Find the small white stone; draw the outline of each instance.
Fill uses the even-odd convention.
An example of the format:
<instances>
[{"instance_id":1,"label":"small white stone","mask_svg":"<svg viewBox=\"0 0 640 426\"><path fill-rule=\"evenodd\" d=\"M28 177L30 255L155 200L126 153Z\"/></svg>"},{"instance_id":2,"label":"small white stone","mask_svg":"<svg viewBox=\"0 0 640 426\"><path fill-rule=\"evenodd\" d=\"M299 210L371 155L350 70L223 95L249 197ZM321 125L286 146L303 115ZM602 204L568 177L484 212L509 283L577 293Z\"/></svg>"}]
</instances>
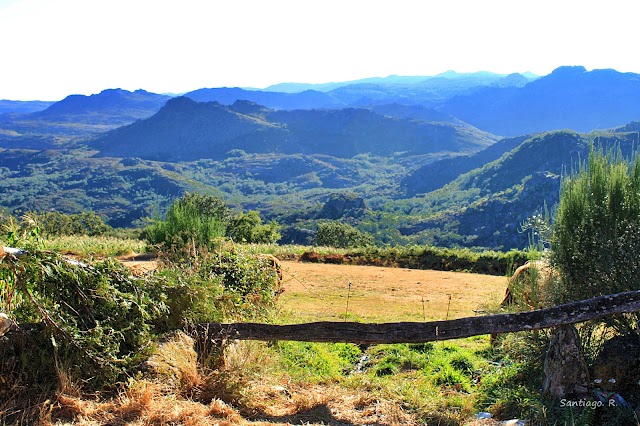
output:
<instances>
[{"instance_id":1,"label":"small white stone","mask_svg":"<svg viewBox=\"0 0 640 426\"><path fill-rule=\"evenodd\" d=\"M5 313L0 312L0 336L4 335L6 331L10 328L11 324L11 322L8 317Z\"/></svg>"}]
</instances>

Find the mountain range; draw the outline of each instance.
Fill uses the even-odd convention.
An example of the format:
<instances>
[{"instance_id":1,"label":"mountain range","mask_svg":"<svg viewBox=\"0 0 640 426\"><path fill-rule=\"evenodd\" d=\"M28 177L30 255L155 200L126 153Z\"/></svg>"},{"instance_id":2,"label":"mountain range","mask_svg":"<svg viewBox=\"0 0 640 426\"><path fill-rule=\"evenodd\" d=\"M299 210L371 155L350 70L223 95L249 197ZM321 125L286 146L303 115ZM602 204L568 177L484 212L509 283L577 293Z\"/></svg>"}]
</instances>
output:
<instances>
[{"instance_id":1,"label":"mountain range","mask_svg":"<svg viewBox=\"0 0 640 426\"><path fill-rule=\"evenodd\" d=\"M319 220L327 219L325 203L341 193L365 207L332 216L375 234L378 242L392 244L423 243L503 249L525 247L529 240L519 227L527 217L557 203L560 179L581 158L586 158L591 145L618 146L628 155L640 142L640 75L609 70L588 71L582 67L561 67L547 76L445 73L436 77L389 77L323 85L281 84L263 90L232 88L201 89L176 97L145 92L109 89L92 96L72 95L56 103L0 101L0 205L13 211L54 209L70 213L95 210L114 226L138 225L145 218L162 212L172 200L188 190L218 195L237 208L257 209L267 219L274 219L283 225L286 242L308 242Z\"/></svg>"},{"instance_id":2,"label":"mountain range","mask_svg":"<svg viewBox=\"0 0 640 426\"><path fill-rule=\"evenodd\" d=\"M495 142L497 137L467 125L389 117L367 109L349 108L334 110L272 110L249 101L237 101L229 107L215 102L196 102L186 97L172 99L153 116L100 135L88 142L88 146L99 151L101 156L130 156L159 161L193 161L201 158L219 160L240 150L246 153L317 154L349 159L360 154L417 156L447 152L463 152L476 151Z\"/></svg>"}]
</instances>

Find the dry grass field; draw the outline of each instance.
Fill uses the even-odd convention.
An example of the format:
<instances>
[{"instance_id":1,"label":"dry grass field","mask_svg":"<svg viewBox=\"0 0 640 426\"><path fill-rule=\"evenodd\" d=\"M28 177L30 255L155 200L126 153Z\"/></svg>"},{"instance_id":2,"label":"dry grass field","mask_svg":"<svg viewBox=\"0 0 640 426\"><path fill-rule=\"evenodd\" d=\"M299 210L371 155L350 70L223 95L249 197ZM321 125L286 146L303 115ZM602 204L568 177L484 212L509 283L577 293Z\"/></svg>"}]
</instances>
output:
<instances>
[{"instance_id":1,"label":"dry grass field","mask_svg":"<svg viewBox=\"0 0 640 426\"><path fill-rule=\"evenodd\" d=\"M380 267L309 263L285 261L282 264L285 276L284 285L285 292L279 297L284 319L299 322L324 321L337 321L346 319L364 322L425 321L450 319L476 315L476 311L481 310L483 304L494 304L501 301L507 285L507 277L502 277L467 273Z\"/></svg>"}]
</instances>

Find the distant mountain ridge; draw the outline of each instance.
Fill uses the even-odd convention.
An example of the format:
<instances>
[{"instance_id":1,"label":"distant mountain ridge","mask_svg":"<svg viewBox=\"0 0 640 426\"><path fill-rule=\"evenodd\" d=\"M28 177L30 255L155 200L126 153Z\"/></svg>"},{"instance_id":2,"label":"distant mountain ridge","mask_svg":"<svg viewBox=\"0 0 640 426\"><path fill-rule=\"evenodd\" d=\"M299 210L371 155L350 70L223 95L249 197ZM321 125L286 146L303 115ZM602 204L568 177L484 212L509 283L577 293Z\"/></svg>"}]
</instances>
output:
<instances>
[{"instance_id":1,"label":"distant mountain ridge","mask_svg":"<svg viewBox=\"0 0 640 426\"><path fill-rule=\"evenodd\" d=\"M514 136L552 130L567 129L583 132L620 126L633 120L637 120L640 115L640 74L624 73L609 69L588 71L582 66L559 67L548 75L535 80L522 87L489 87L480 89L474 93L449 99L440 107L441 111L451 114L466 122L491 133L507 136Z\"/></svg>"},{"instance_id":2,"label":"distant mountain ridge","mask_svg":"<svg viewBox=\"0 0 640 426\"><path fill-rule=\"evenodd\" d=\"M399 153L406 155L422 155L449 151L453 152L476 151L495 142L496 137L469 126L446 123L436 123L383 116L366 109L349 108L337 110L310 110L276 111L251 102L237 101L229 107L215 102L198 103L186 97L173 98L155 115L96 137L88 143L91 148L99 150L101 156L128 156L165 161L187 161L201 158L220 159L226 157L230 151L241 150L248 153L321 154L344 158L349 158L359 154L388 155Z\"/></svg>"},{"instance_id":3,"label":"distant mountain ridge","mask_svg":"<svg viewBox=\"0 0 640 426\"><path fill-rule=\"evenodd\" d=\"M133 92L120 89L107 89L97 94L88 96L82 95L71 95L41 111L32 113L29 118L40 120L69 122L78 120L95 124L127 124L135 120L148 117L154 113L166 103L172 97L148 92L140 89Z\"/></svg>"},{"instance_id":4,"label":"distant mountain ridge","mask_svg":"<svg viewBox=\"0 0 640 426\"><path fill-rule=\"evenodd\" d=\"M308 84L285 83L268 87L267 89L217 88L201 89L186 93L184 96L200 102L215 101L225 105L231 105L237 100L248 100L275 109L306 109L360 107L369 107L382 104L407 102L412 105L422 103L428 106L432 106L453 95L468 93L476 88L496 86L501 87L521 87L532 79L519 74L505 75L487 72L469 73L459 73L449 71L435 76L392 76L381 78L375 77L340 83Z\"/></svg>"},{"instance_id":5,"label":"distant mountain ridge","mask_svg":"<svg viewBox=\"0 0 640 426\"><path fill-rule=\"evenodd\" d=\"M640 75L604 69L589 71L580 66L559 67L547 76L537 77L529 74L461 73L450 71L432 77L412 76L392 76L318 85L292 84L274 85L264 90L233 88L204 88L192 91L183 95L199 102L217 102L223 105L232 105L238 100L251 101L274 110L367 108L386 115L382 109L395 104L392 117L427 119L423 114L429 111L429 122L438 113L443 121L460 124L464 122L487 132L504 136L516 136L554 130L567 129L582 132L619 126L637 119L640 114ZM33 132L49 123L56 123L56 130L49 126L45 133L53 130L75 136L82 132L75 128L62 129L59 124L80 123L93 132L128 124L136 120L149 117L159 110L171 97L138 90L134 92L118 89L108 89L98 94L89 96L72 95L39 111L32 111L47 104L19 103L12 101L0 101L0 131ZM104 126L92 129L86 126Z\"/></svg>"},{"instance_id":6,"label":"distant mountain ridge","mask_svg":"<svg viewBox=\"0 0 640 426\"><path fill-rule=\"evenodd\" d=\"M31 113L44 110L55 102L41 101L24 101L4 100L0 100L0 116L4 114L24 114Z\"/></svg>"},{"instance_id":7,"label":"distant mountain ridge","mask_svg":"<svg viewBox=\"0 0 640 426\"><path fill-rule=\"evenodd\" d=\"M508 75L489 72L484 71L472 73L460 73L450 70L439 74L430 76L406 76L392 75L385 77L372 77L341 82L323 83L316 84L302 83L281 83L270 86L261 90L266 91L275 92L294 93L312 90L324 92L328 92L343 86L363 84L402 85L412 85L424 83L432 79L438 79L442 78L449 79L467 80L472 81L476 85L488 85L495 84L504 78L520 74L514 74ZM538 78L537 74L525 73L520 76L529 81Z\"/></svg>"}]
</instances>

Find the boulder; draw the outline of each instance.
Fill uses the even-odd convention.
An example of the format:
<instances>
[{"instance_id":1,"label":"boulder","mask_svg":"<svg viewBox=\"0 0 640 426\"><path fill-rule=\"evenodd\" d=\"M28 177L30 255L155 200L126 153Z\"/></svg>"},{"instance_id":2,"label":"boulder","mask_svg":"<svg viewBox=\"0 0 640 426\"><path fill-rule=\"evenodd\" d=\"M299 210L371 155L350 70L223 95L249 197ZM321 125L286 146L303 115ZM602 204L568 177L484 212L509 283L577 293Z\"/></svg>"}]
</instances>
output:
<instances>
[{"instance_id":1,"label":"boulder","mask_svg":"<svg viewBox=\"0 0 640 426\"><path fill-rule=\"evenodd\" d=\"M589 379L589 373L587 365L584 359L577 330L573 325L565 325L554 328L552 332L549 349L544 364L544 373L543 392L551 395L559 399L584 396L588 393Z\"/></svg>"}]
</instances>

